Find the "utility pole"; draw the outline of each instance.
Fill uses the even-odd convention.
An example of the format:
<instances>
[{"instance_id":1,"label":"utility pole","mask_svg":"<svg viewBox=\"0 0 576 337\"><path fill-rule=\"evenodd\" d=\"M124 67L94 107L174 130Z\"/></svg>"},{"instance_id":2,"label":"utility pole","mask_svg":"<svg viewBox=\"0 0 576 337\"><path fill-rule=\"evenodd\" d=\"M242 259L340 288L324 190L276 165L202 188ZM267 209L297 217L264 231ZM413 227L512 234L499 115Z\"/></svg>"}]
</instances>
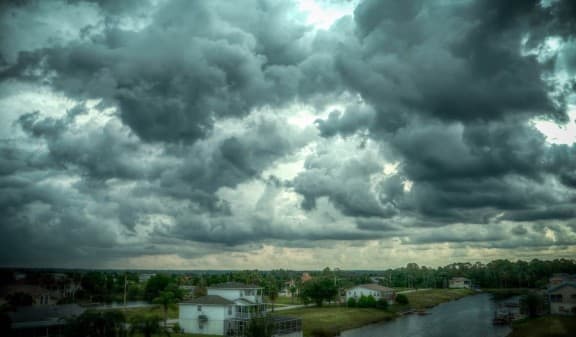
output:
<instances>
[{"instance_id":1,"label":"utility pole","mask_svg":"<svg viewBox=\"0 0 576 337\"><path fill-rule=\"evenodd\" d=\"M124 288L124 294L123 298L124 304L124 308L126 311L127 299L127 274L125 271Z\"/></svg>"}]
</instances>

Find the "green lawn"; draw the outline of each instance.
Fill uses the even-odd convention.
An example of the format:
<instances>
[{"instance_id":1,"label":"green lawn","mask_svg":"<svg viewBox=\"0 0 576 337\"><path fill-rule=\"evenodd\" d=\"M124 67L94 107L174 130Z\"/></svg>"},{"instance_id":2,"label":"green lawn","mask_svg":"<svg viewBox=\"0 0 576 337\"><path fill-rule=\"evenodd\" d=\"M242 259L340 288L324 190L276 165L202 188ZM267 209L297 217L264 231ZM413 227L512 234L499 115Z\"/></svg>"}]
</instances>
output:
<instances>
[{"instance_id":1,"label":"green lawn","mask_svg":"<svg viewBox=\"0 0 576 337\"><path fill-rule=\"evenodd\" d=\"M398 316L396 312L405 310L409 308L414 308L418 309L432 306L469 295L475 292L467 289L431 289L404 294L408 297L410 304L406 306L392 305L389 311L370 308L348 308L343 306L333 305L329 305L322 307L308 307L276 312L275 315L288 316L294 316L302 319L304 336L312 336L312 332L317 331L322 331L334 335L340 331L346 330L363 326L372 323L393 319ZM162 316L162 308L159 306L148 308L128 309L124 312L128 318L138 314L148 314ZM276 303L282 306L292 304L290 297L279 297ZM168 313L169 318L178 318L178 310L177 306L173 306ZM172 334L172 336L181 337L195 337L197 336L186 334Z\"/></svg>"},{"instance_id":2,"label":"green lawn","mask_svg":"<svg viewBox=\"0 0 576 337\"><path fill-rule=\"evenodd\" d=\"M295 309L278 312L277 315L288 316L292 316L302 318L303 324L303 330L304 336L311 336L313 331L324 331L333 333L345 330L360 327L372 323L393 319L396 315L395 313L378 309L366 308L351 308L336 306L325 306L323 307L311 307Z\"/></svg>"},{"instance_id":3,"label":"green lawn","mask_svg":"<svg viewBox=\"0 0 576 337\"><path fill-rule=\"evenodd\" d=\"M420 309L437 305L441 303L449 301L458 299L469 295L475 293L471 290L467 289L430 289L426 290L408 293L404 295L408 297L409 303L407 307L404 307L397 305L392 306L392 309L399 310L405 309L409 307L417 309Z\"/></svg>"},{"instance_id":4,"label":"green lawn","mask_svg":"<svg viewBox=\"0 0 576 337\"><path fill-rule=\"evenodd\" d=\"M300 299L297 297L291 298L293 297L282 296L278 296L275 302L275 304L280 305L294 305L301 304ZM267 299L266 297L266 302L271 303L271 302L268 297Z\"/></svg>"},{"instance_id":5,"label":"green lawn","mask_svg":"<svg viewBox=\"0 0 576 337\"><path fill-rule=\"evenodd\" d=\"M122 310L128 320L132 317L139 315L155 315L163 318L164 313L162 307L158 305L158 306L142 308L131 308ZM175 305L170 306L168 312L168 319L178 318L178 304L173 304Z\"/></svg>"},{"instance_id":6,"label":"green lawn","mask_svg":"<svg viewBox=\"0 0 576 337\"><path fill-rule=\"evenodd\" d=\"M576 333L576 318L568 316L545 316L533 319L528 319L523 321L517 322L512 325L514 331L507 337L573 337Z\"/></svg>"}]
</instances>

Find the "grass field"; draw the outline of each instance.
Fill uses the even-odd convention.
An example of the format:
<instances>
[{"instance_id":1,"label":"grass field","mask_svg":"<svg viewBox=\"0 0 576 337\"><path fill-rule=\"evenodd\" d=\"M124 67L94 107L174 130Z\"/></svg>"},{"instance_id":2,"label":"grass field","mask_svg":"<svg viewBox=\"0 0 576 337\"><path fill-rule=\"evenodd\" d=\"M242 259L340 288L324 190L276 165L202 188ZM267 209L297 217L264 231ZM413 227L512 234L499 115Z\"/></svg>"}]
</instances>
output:
<instances>
[{"instance_id":1,"label":"grass field","mask_svg":"<svg viewBox=\"0 0 576 337\"><path fill-rule=\"evenodd\" d=\"M294 305L301 304L300 299L297 297L291 298L293 297L279 296L278 296L275 302L275 304L280 305ZM266 301L270 303L271 301L270 302L268 298L266 298Z\"/></svg>"},{"instance_id":2,"label":"grass field","mask_svg":"<svg viewBox=\"0 0 576 337\"><path fill-rule=\"evenodd\" d=\"M163 319L164 315L163 310L161 306L153 306L155 307L137 308L125 309L123 311L128 321L132 317L139 315L154 315L158 316ZM173 304L175 305L170 306L168 312L168 319L178 318L178 304Z\"/></svg>"},{"instance_id":3,"label":"grass field","mask_svg":"<svg viewBox=\"0 0 576 337\"><path fill-rule=\"evenodd\" d=\"M525 320L513 324L513 332L507 336L509 337L571 337L576 335L576 320L574 317L564 316L546 316L537 318Z\"/></svg>"},{"instance_id":4,"label":"grass field","mask_svg":"<svg viewBox=\"0 0 576 337\"><path fill-rule=\"evenodd\" d=\"M322 307L310 307L288 310L275 313L277 315L298 317L302 319L304 336L311 336L313 332L323 332L327 335L334 335L340 331L356 328L369 324L393 319L398 316L397 312L412 308L419 309L429 307L445 302L458 299L473 293L473 291L466 289L429 289L405 294L409 300L409 305L405 306L392 305L388 311L371 308L350 308L334 305L329 305ZM125 313L128 319L138 314L163 316L162 308L159 306L154 307L131 309L126 310ZM289 297L279 297L276 302L280 306L292 304L292 299ZM178 318L178 313L177 306L173 306L168 313L168 318ZM172 336L181 337L196 337L193 335L187 335L171 334ZM296 300L294 304L299 304Z\"/></svg>"},{"instance_id":5,"label":"grass field","mask_svg":"<svg viewBox=\"0 0 576 337\"><path fill-rule=\"evenodd\" d=\"M466 289L430 289L404 294L408 297L409 303L407 306L393 305L390 309L400 311L409 308L421 309L434 306L444 302L458 299L474 293L472 290Z\"/></svg>"},{"instance_id":6,"label":"grass field","mask_svg":"<svg viewBox=\"0 0 576 337\"><path fill-rule=\"evenodd\" d=\"M324 331L333 333L366 325L372 323L388 320L395 318L396 314L393 312L370 308L351 308L336 306L327 306L323 307L309 307L283 311L278 313L278 315L287 316L292 316L302 318L303 324L303 330L304 336L311 336L313 331Z\"/></svg>"}]
</instances>

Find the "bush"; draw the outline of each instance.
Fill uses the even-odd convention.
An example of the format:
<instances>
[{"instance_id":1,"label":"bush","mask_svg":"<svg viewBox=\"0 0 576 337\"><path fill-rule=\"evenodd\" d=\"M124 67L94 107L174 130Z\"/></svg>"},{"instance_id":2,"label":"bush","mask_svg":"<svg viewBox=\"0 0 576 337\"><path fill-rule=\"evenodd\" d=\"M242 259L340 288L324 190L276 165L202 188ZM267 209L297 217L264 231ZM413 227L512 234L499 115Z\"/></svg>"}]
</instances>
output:
<instances>
[{"instance_id":1,"label":"bush","mask_svg":"<svg viewBox=\"0 0 576 337\"><path fill-rule=\"evenodd\" d=\"M338 336L340 335L339 331L334 328L316 328L311 331L311 336L316 337L329 337Z\"/></svg>"},{"instance_id":2,"label":"bush","mask_svg":"<svg viewBox=\"0 0 576 337\"><path fill-rule=\"evenodd\" d=\"M356 299L354 298L349 298L347 302L347 306L350 307L356 307L357 303Z\"/></svg>"},{"instance_id":3,"label":"bush","mask_svg":"<svg viewBox=\"0 0 576 337\"><path fill-rule=\"evenodd\" d=\"M173 326L172 329L174 333L178 334L183 332L183 330L177 321Z\"/></svg>"},{"instance_id":4,"label":"bush","mask_svg":"<svg viewBox=\"0 0 576 337\"><path fill-rule=\"evenodd\" d=\"M368 308L375 307L376 305L376 301L373 296L366 296L362 295L358 301L357 306L363 308Z\"/></svg>"},{"instance_id":5,"label":"bush","mask_svg":"<svg viewBox=\"0 0 576 337\"><path fill-rule=\"evenodd\" d=\"M376 304L376 308L384 310L387 310L388 308L388 303L386 299L379 299Z\"/></svg>"},{"instance_id":6,"label":"bush","mask_svg":"<svg viewBox=\"0 0 576 337\"><path fill-rule=\"evenodd\" d=\"M396 303L403 305L405 305L409 304L409 301L406 295L402 294L397 294L395 299Z\"/></svg>"}]
</instances>

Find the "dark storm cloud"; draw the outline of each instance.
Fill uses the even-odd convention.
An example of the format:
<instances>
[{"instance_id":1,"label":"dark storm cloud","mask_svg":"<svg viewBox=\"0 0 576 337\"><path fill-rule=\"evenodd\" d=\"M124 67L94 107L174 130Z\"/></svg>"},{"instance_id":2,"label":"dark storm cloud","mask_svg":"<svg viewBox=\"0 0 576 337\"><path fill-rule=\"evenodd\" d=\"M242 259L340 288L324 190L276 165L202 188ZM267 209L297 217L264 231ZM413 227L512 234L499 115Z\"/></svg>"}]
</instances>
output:
<instances>
[{"instance_id":1,"label":"dark storm cloud","mask_svg":"<svg viewBox=\"0 0 576 337\"><path fill-rule=\"evenodd\" d=\"M346 215L362 217L391 217L397 213L387 194L375 195L371 192L371 185L370 176L381 172L383 168L380 163L371 158L355 158L345 161L336 154L328 152L321 152L308 158L305 164L305 171L299 174L293 181L294 190L304 196L302 207L308 210L316 208L316 200L321 197L326 197Z\"/></svg>"},{"instance_id":2,"label":"dark storm cloud","mask_svg":"<svg viewBox=\"0 0 576 337\"><path fill-rule=\"evenodd\" d=\"M483 223L502 210L524 209L529 213L542 206L557 202L573 202L572 193L560 195L548 188L550 174L565 187L573 188L576 165L573 159L574 146L546 144L544 137L527 122L532 116L543 116L566 121L565 96L573 93L569 86L557 91L558 82L546 80L555 70L553 61L540 62L535 54L521 52L522 48L534 47L555 33L569 35L575 34L565 27L573 26L573 20L560 13L560 8L570 9L569 1L559 1L544 9L538 1L483 1L442 4L434 2L408 1L399 4L393 1L364 1L355 9L358 39L355 48L340 50L337 67L347 85L358 91L375 110L373 122L369 124L370 137L387 145L386 150L402 162L401 173L415 184L409 195L397 200L394 205L438 220L450 222L466 221ZM317 123L322 136L347 135L366 128L366 123L358 123L365 117L357 112L344 118L335 113ZM303 193L308 198L312 193Z\"/></svg>"},{"instance_id":3,"label":"dark storm cloud","mask_svg":"<svg viewBox=\"0 0 576 337\"><path fill-rule=\"evenodd\" d=\"M530 123L534 117L566 122L566 102L574 92L576 8L573 1L552 1L548 7L535 0L483 1L364 0L350 17L340 19L327 31L315 31L296 19L296 4L277 0L217 1L56 1L3 3L0 21L0 90L15 96L12 83L32 83L45 88L58 97L79 103L67 111L51 111L48 105L18 111L8 135L0 135L0 254L12 263L59 262L71 255L94 262L98 253L106 259L172 253L171 246L183 247L180 256L193 257L220 251L240 251L265 242L297 247L316 247L314 243L353 240L358 247L365 241L399 236L405 244L445 243L500 248L574 244L570 223L576 216L576 145L551 145ZM293 126L291 116L300 112L293 104L317 108L317 112L332 111L306 128ZM559 52L545 55L545 44L552 35L560 39ZM544 237L551 231L564 238L555 241ZM285 173L289 178L275 177L272 169ZM301 172L291 167L305 159Z\"/></svg>"},{"instance_id":4,"label":"dark storm cloud","mask_svg":"<svg viewBox=\"0 0 576 337\"><path fill-rule=\"evenodd\" d=\"M150 25L137 32L123 29L111 23L97 28L82 39L64 46L20 53L18 62L4 71L3 77L22 76L24 72L34 69L42 76L50 72L56 72L52 79L54 87L70 95L82 98L102 98L119 106L121 119L142 139L150 141L194 141L205 137L211 131L215 118L244 116L254 107L270 104L281 104L287 100L325 92L324 84L334 87L334 76L320 72L316 64L330 59L320 54L314 57L300 45L307 28L290 22L287 13L292 7L273 1L254 1L243 5L244 10L239 13L233 4L224 2L171 1L152 16Z\"/></svg>"}]
</instances>

